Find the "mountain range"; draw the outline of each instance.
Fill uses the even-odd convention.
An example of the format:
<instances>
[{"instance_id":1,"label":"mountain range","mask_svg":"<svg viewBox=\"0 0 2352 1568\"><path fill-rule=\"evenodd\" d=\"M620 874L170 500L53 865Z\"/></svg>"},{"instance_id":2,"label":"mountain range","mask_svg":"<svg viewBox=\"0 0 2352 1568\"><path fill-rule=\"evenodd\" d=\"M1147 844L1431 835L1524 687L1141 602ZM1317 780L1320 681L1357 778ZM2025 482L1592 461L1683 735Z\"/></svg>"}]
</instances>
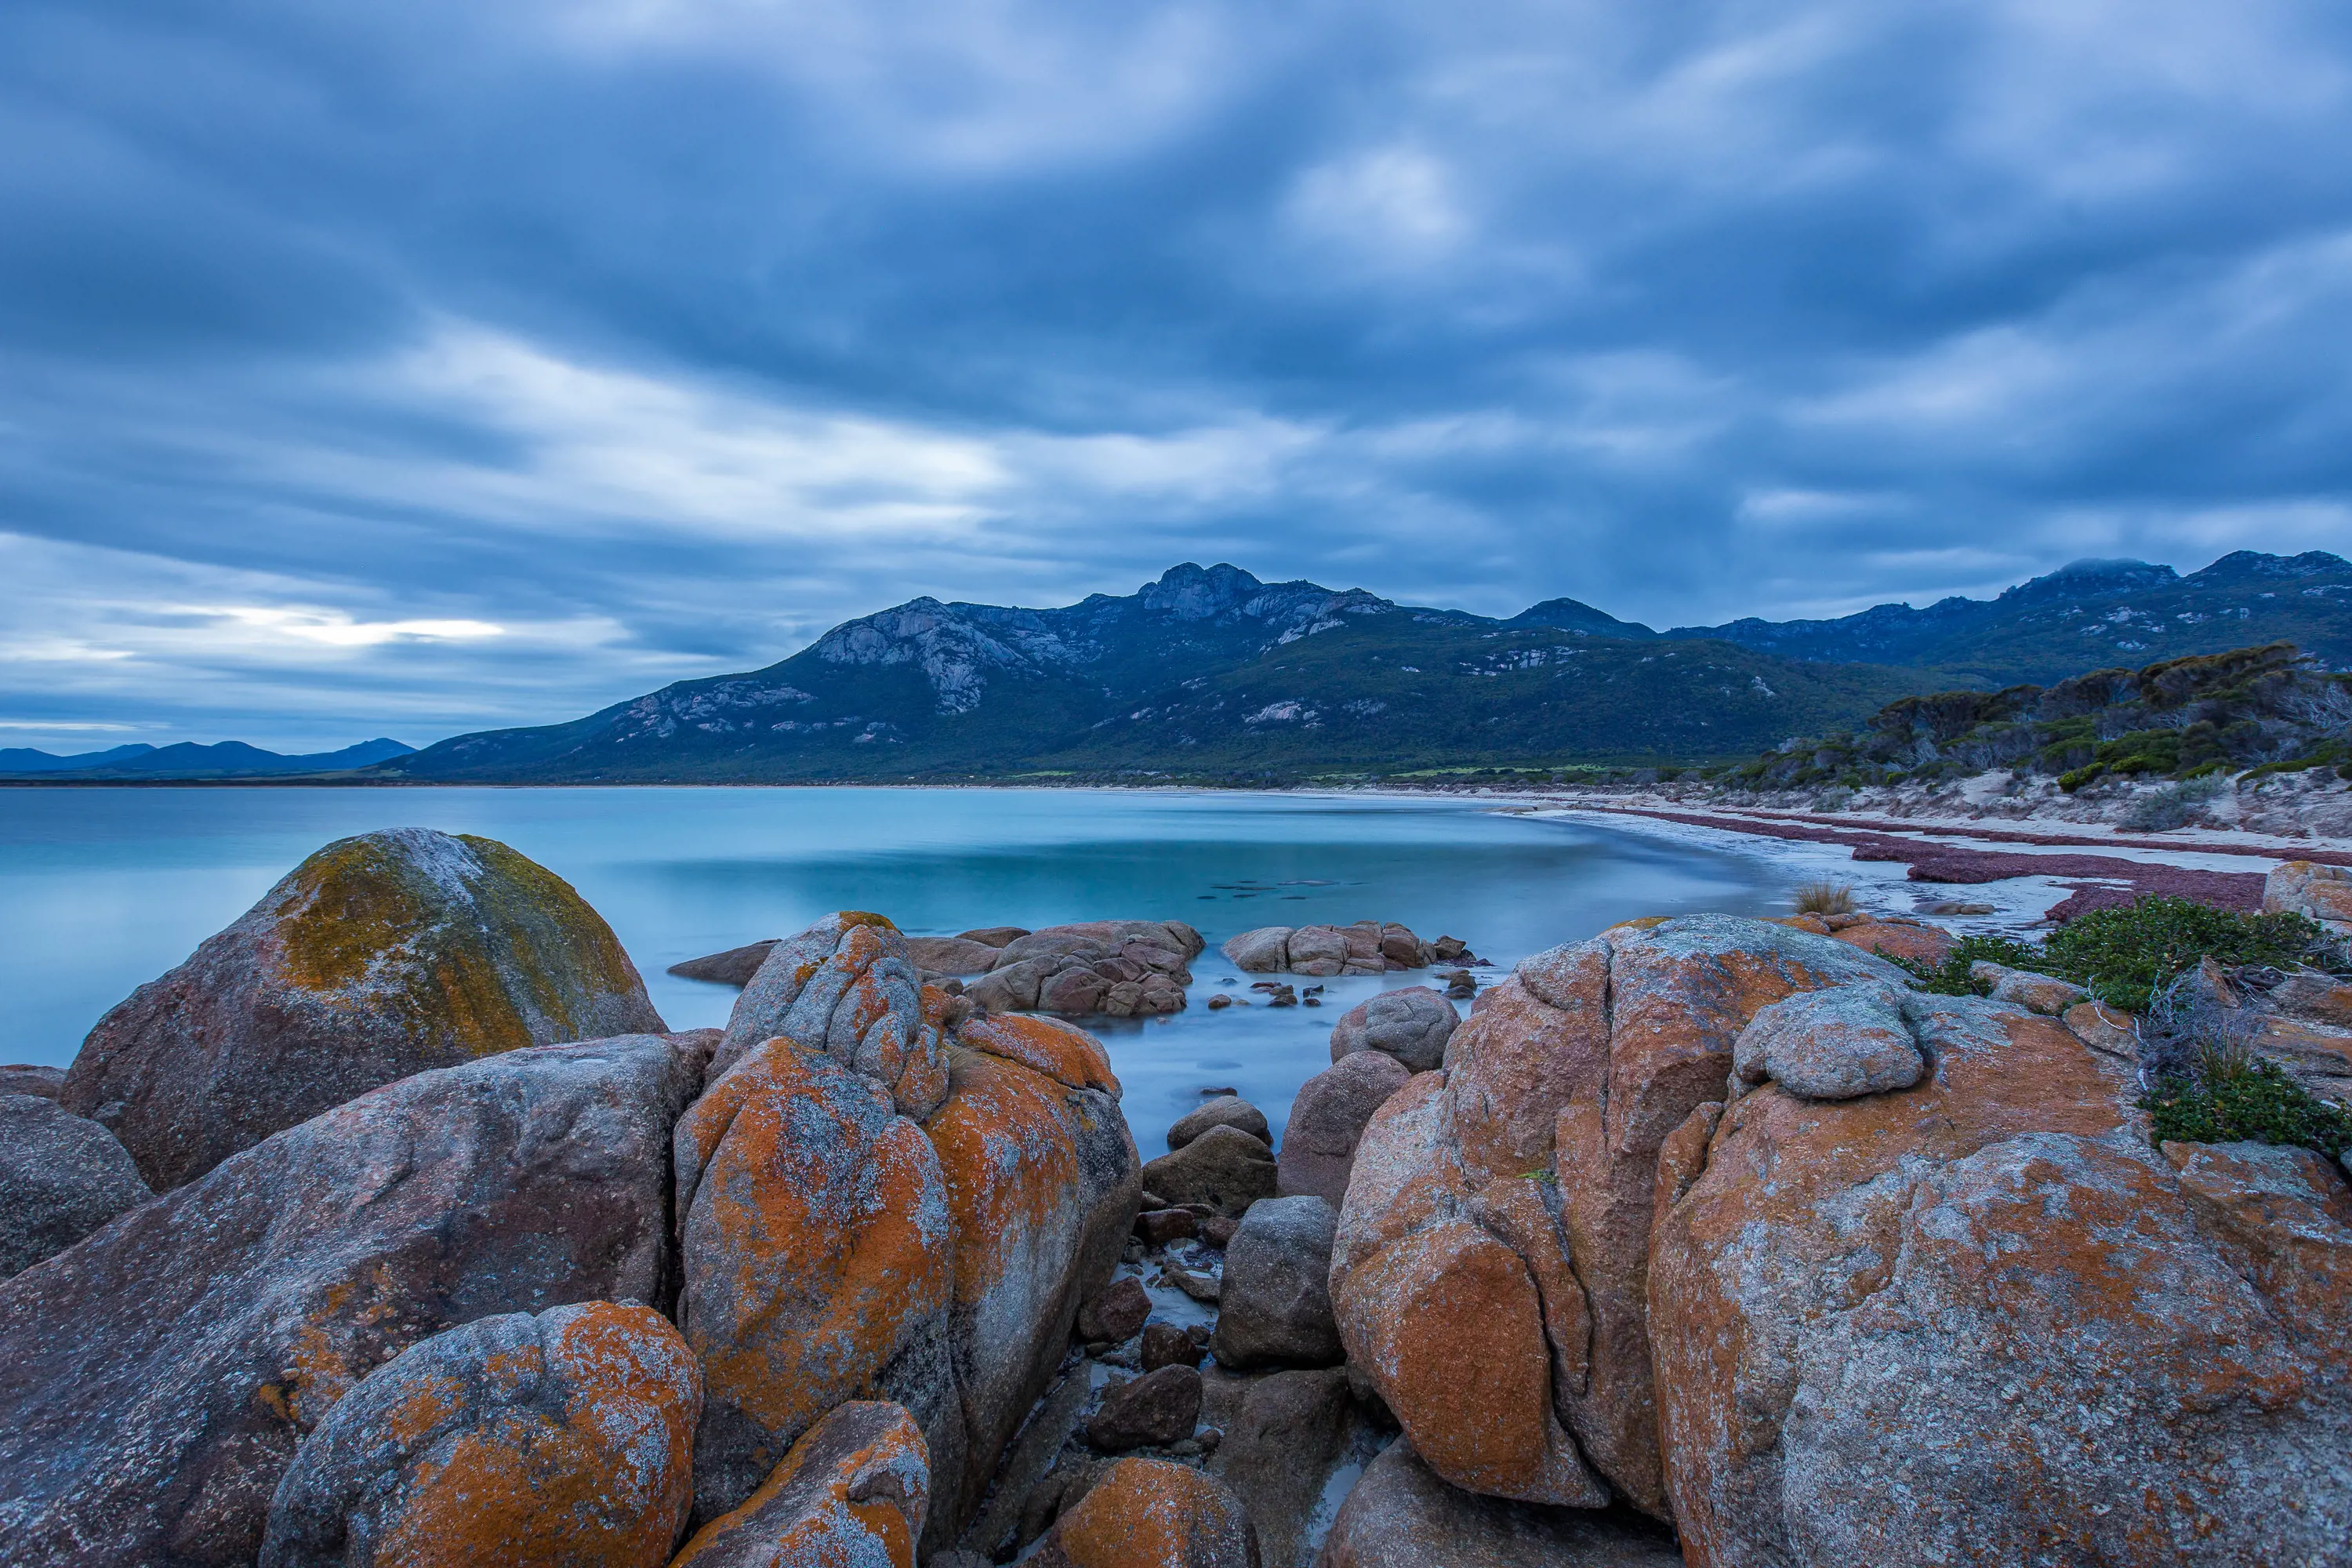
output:
<instances>
[{"instance_id":1,"label":"mountain range","mask_svg":"<svg viewBox=\"0 0 2352 1568\"><path fill-rule=\"evenodd\" d=\"M2083 561L1983 601L1950 598L1922 610L1893 604L1834 620L1734 623L1658 632L1570 599L1551 599L1505 621L1299 582L1268 584L1231 564L1176 566L1130 596L1097 595L1065 608L1029 609L918 599L836 626L800 653L756 671L679 682L564 724L462 735L373 766L369 774L420 782L770 782L1142 776L1254 778L1594 761L1698 761L1751 754L1784 738L1859 723L1887 701L1914 692L2056 680L2098 668L2291 640L2335 668L2352 664L2352 563L2323 552L2285 558L2241 551L2188 576L2143 562Z\"/></svg>"},{"instance_id":2,"label":"mountain range","mask_svg":"<svg viewBox=\"0 0 2352 1568\"><path fill-rule=\"evenodd\" d=\"M31 748L0 748L0 778L37 778L46 782L199 780L283 776L346 772L410 754L415 749L387 738L378 738L329 752L289 756L234 741L207 745L184 742L160 747L138 742L96 752L59 755Z\"/></svg>"}]
</instances>

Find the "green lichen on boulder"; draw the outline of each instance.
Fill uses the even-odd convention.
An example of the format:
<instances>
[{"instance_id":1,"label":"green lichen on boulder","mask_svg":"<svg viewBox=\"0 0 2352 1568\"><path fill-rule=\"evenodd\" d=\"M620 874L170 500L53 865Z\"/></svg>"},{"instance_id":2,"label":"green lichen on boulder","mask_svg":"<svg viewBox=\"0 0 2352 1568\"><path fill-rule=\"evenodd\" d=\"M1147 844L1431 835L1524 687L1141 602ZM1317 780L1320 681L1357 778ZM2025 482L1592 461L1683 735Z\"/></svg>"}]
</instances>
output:
<instances>
[{"instance_id":1,"label":"green lichen on boulder","mask_svg":"<svg viewBox=\"0 0 2352 1568\"><path fill-rule=\"evenodd\" d=\"M410 827L337 840L306 859L233 925L206 941L190 960L120 1004L91 1032L68 1077L61 1103L114 1131L158 1191L182 1184L268 1135L392 1080L522 1047L664 1030L635 968L607 924L565 881L511 848L489 839Z\"/></svg>"}]
</instances>

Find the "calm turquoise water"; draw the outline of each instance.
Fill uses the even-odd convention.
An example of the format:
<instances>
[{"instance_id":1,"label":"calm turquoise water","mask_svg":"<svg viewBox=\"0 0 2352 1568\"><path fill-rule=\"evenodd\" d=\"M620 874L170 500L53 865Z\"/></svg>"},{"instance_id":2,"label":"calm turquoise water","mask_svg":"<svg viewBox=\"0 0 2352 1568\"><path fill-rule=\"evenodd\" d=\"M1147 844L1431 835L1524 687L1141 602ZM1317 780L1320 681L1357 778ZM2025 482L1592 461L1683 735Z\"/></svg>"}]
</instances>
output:
<instances>
[{"instance_id":1,"label":"calm turquoise water","mask_svg":"<svg viewBox=\"0 0 2352 1568\"><path fill-rule=\"evenodd\" d=\"M735 993L662 973L677 960L793 931L840 907L881 910L912 934L1118 917L1187 920L1208 938L1188 1012L1166 1020L1101 1024L1146 1155L1163 1150L1161 1130L1211 1086L1235 1087L1280 1123L1298 1083L1328 1064L1328 1030L1339 1011L1386 984L1419 983L1422 974L1331 982L1324 1008L1207 1010L1200 1005L1231 975L1214 945L1251 926L1381 919L1463 938L1499 965L1634 914L1785 909L1777 878L1757 862L1575 825L1496 815L1473 804L1208 793L844 789L17 790L0 792L0 994L11 1002L0 1060L68 1063L90 1025L137 984L170 969L304 857L333 838L378 827L420 826L486 835L509 844L570 879L617 931L674 1028L723 1024Z\"/></svg>"}]
</instances>

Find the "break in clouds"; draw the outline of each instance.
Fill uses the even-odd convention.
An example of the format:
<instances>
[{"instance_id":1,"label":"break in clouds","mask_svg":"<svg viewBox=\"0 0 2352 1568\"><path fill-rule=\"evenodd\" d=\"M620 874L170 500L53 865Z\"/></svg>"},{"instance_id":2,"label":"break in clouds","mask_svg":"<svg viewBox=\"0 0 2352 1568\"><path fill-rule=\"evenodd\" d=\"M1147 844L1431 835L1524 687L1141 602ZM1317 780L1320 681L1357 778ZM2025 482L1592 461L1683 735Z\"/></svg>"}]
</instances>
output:
<instances>
[{"instance_id":1,"label":"break in clouds","mask_svg":"<svg viewBox=\"0 0 2352 1568\"><path fill-rule=\"evenodd\" d=\"M2321 0L2019 0L2007 4L1073 4L709 0L374 6L18 0L0 30L0 745L242 738L298 750L564 718L672 679L770 662L839 619L912 596L1062 604L1195 558L1496 614L1563 593L1657 625L1846 612L1882 600L1986 593L2080 555L2139 555L2191 569L2231 549L2345 548L2352 518L2352 12Z\"/></svg>"}]
</instances>

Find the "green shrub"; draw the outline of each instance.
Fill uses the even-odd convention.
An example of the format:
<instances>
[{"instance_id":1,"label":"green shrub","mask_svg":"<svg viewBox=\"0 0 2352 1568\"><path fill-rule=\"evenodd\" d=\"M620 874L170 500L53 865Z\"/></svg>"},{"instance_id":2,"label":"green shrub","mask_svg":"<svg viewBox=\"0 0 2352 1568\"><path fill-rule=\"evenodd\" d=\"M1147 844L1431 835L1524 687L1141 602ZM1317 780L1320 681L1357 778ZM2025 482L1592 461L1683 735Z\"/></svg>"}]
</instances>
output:
<instances>
[{"instance_id":1,"label":"green shrub","mask_svg":"<svg viewBox=\"0 0 2352 1568\"><path fill-rule=\"evenodd\" d=\"M2312 1096L2273 1062L2231 1052L2208 1052L2195 1075L2167 1075L2138 1103L2152 1115L2152 1141L2208 1142L2254 1142L2275 1145L2307 1147L2335 1158L2352 1146L2352 1110Z\"/></svg>"},{"instance_id":2,"label":"green shrub","mask_svg":"<svg viewBox=\"0 0 2352 1568\"><path fill-rule=\"evenodd\" d=\"M1941 965L1931 966L1922 962L1883 954L1912 975L1921 990L1942 995L1988 995L1991 987L1976 982L1969 974L1970 966L1979 962L1990 962L2014 968L2040 970L2044 955L2031 944L2005 938L1973 935L1959 940Z\"/></svg>"},{"instance_id":3,"label":"green shrub","mask_svg":"<svg viewBox=\"0 0 2352 1568\"><path fill-rule=\"evenodd\" d=\"M2325 936L2317 923L2294 914L2250 915L2204 905L2184 898L2151 896L2123 908L2095 910L2076 918L2054 932L2043 945L2040 968L2083 985L2101 1000L2136 1013L2146 1011L2154 992L2209 954L2224 966L2252 963L2291 966L2322 954Z\"/></svg>"}]
</instances>

